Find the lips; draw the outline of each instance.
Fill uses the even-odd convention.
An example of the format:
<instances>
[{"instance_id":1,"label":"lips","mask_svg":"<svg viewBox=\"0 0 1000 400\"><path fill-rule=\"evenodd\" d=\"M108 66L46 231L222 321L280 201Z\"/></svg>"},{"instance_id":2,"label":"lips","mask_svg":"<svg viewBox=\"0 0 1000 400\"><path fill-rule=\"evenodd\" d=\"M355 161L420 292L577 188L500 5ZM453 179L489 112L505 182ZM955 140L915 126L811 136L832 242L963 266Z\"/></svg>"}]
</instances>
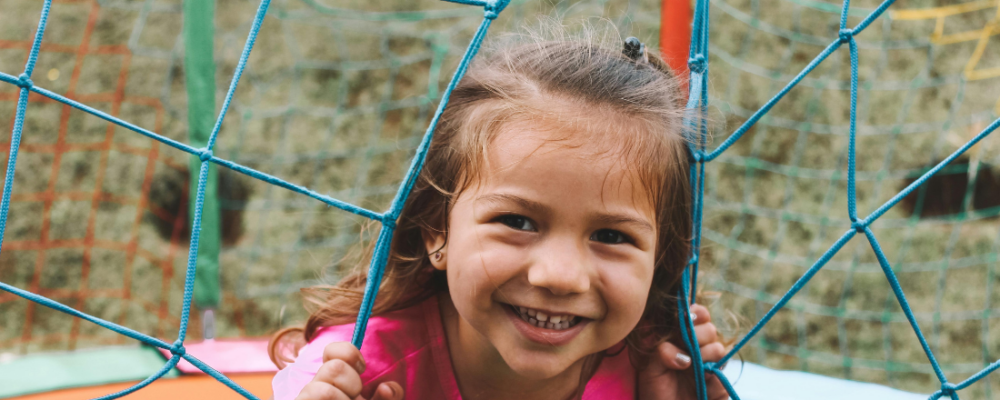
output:
<instances>
[{"instance_id":1,"label":"lips","mask_svg":"<svg viewBox=\"0 0 1000 400\"><path fill-rule=\"evenodd\" d=\"M541 311L541 315L548 321L539 321L539 310L525 308L523 313L520 306L504 305L506 313L514 326L524 338L539 344L551 346L560 346L568 343L576 337L591 320L586 318L572 315L557 315L558 322L553 324L553 316ZM530 314L534 312L534 317Z\"/></svg>"}]
</instances>

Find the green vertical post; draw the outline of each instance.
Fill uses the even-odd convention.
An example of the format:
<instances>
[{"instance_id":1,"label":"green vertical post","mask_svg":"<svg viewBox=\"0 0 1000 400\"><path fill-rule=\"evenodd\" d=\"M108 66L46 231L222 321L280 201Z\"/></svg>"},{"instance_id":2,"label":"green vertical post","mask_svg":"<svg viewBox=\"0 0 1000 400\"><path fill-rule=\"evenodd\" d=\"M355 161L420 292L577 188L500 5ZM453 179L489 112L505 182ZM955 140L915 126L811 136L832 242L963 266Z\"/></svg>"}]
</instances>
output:
<instances>
[{"instance_id":1,"label":"green vertical post","mask_svg":"<svg viewBox=\"0 0 1000 400\"><path fill-rule=\"evenodd\" d=\"M183 0L183 32L185 44L185 74L188 99L189 143L194 147L201 148L206 146L215 123L215 65L213 55L215 0ZM204 309L216 308L220 301L219 266L220 232L220 207L217 195L218 179L216 165L210 165L204 198L194 295L194 302L197 307ZM190 157L190 181L189 218L193 219L195 199L201 162L196 155Z\"/></svg>"}]
</instances>

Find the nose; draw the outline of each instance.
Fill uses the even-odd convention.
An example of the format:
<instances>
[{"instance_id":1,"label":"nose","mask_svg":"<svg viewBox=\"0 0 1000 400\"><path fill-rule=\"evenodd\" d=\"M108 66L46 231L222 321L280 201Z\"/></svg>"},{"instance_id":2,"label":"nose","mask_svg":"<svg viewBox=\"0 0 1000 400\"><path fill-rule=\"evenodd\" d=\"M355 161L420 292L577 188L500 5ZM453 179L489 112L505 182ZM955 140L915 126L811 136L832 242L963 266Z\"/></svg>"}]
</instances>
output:
<instances>
[{"instance_id":1,"label":"nose","mask_svg":"<svg viewBox=\"0 0 1000 400\"><path fill-rule=\"evenodd\" d=\"M583 293L590 289L590 269L587 261L586 250L582 245L570 240L563 240L549 239L546 246L540 246L536 249L538 256L528 270L528 281L533 286L546 289L558 296Z\"/></svg>"}]
</instances>

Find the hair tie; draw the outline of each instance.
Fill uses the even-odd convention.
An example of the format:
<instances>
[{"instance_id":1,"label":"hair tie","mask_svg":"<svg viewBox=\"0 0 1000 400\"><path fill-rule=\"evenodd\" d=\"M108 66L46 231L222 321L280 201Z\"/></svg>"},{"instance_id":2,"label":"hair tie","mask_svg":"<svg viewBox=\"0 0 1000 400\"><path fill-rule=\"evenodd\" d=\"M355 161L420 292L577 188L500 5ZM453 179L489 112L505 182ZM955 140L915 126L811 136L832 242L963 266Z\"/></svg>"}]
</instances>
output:
<instances>
[{"instance_id":1,"label":"hair tie","mask_svg":"<svg viewBox=\"0 0 1000 400\"><path fill-rule=\"evenodd\" d=\"M629 37L625 39L622 54L636 62L639 62L641 56L645 61L645 46L640 40L635 37Z\"/></svg>"},{"instance_id":2,"label":"hair tie","mask_svg":"<svg viewBox=\"0 0 1000 400\"><path fill-rule=\"evenodd\" d=\"M650 57L645 45L636 37L627 37L624 42L622 54L637 64L644 63L665 74L670 77L674 76L673 71L661 60L657 56Z\"/></svg>"}]
</instances>

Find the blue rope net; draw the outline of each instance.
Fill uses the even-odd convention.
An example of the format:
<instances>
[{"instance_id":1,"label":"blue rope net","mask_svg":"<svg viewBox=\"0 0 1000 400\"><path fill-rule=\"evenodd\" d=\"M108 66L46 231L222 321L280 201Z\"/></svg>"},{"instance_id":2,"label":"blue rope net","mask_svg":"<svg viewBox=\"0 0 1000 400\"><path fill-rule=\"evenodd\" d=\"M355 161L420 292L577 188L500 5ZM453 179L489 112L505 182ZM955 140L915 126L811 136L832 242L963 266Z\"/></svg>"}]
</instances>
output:
<instances>
[{"instance_id":1,"label":"blue rope net","mask_svg":"<svg viewBox=\"0 0 1000 400\"><path fill-rule=\"evenodd\" d=\"M850 226L829 249L824 252L749 330L723 359L716 362L703 362L698 351L693 352L699 399L707 399L704 387L704 371L715 373L735 400L739 398L728 379L721 373L721 368L758 335L767 323L842 249L856 236L863 235L870 245L899 305L940 383L939 389L931 395L931 399L946 397L958 400L958 391L966 388L1000 367L1000 361L990 364L966 379L958 383L949 382L934 354L904 294L900 283L871 227L873 223L936 174L1000 126L1000 120L994 121L950 155L922 174L898 193L865 217L860 217L857 210L857 174L856 169L859 72L858 43L854 38L867 28L889 8L894 0L888 0L869 12L854 27L848 27L848 14L853 11L846 0L841 9L838 35L773 97L749 117L728 137L712 150L707 147L708 126L706 117L709 111L708 68L709 46L709 1L699 1L696 6L689 64L690 72L690 93L688 107L692 114L685 124L694 135L690 149L693 164L690 179L694 192L694 253L685 274L683 289L678 303L681 310L682 324L686 325L682 336L689 348L697 348L693 341L693 322L685 318L686 310L694 299L693 287L697 287L700 248L702 241L706 163L717 159L763 118L774 106L823 62L842 47L847 47L850 59L850 99L849 140L847 156L847 210Z\"/></svg>"},{"instance_id":2,"label":"blue rope net","mask_svg":"<svg viewBox=\"0 0 1000 400\"><path fill-rule=\"evenodd\" d=\"M205 187L210 163L214 163L263 181L318 200L328 205L382 223L382 228L378 237L369 273L369 281L352 343L360 348L364 338L364 332L383 271L395 222L422 166L434 129L452 90L464 74L470 62L478 50L491 23L508 4L507 0L452 0L452 2L484 8L484 17L446 89L400 187L387 211L380 213L342 201L245 166L214 156L213 151L225 118L270 4L270 0L264 0L260 3L220 112L206 147L195 148L120 119L110 114L34 85L31 77L34 71L51 7L51 0L45 0L37 31L23 72L17 76L0 73L0 80L19 87L19 97L11 140L11 148L0 210L0 233L5 229L14 179L14 175L28 101L28 94L33 92L83 111L198 157L201 162L185 279L180 323L177 341L169 343L123 326L84 313L40 295L0 282L1 289L37 303L88 321L143 343L171 351L172 356L159 371L141 382L125 390L104 396L99 399L118 398L140 389L164 375L183 358L203 371L249 399L257 398L222 374L185 351L184 342L187 335L193 292Z\"/></svg>"},{"instance_id":3,"label":"blue rope net","mask_svg":"<svg viewBox=\"0 0 1000 400\"><path fill-rule=\"evenodd\" d=\"M745 348L808 281L857 235L864 234L877 256L878 263L941 384L932 398L947 396L958 398L956 392L969 386L997 368L995 362L956 385L948 382L903 294L902 287L872 231L871 225L889 209L995 129L1000 121L992 123L967 144L916 179L905 189L865 218L859 218L856 202L856 124L858 85L858 43L853 38L887 10L891 0L862 16L863 20L853 28L847 28L847 14L858 12L847 4L842 7L839 36L831 42L825 43L823 51L757 112L751 113L738 129L714 149L709 149L707 139L710 128L703 118L709 111L709 94L707 86L709 47L709 1L699 0L696 7L690 65L691 72L689 108L694 111L685 123L696 136L691 149L693 160L691 180L694 191L695 246L679 305L683 310L688 307L693 296L702 244L702 217L705 213L706 163L717 160L756 124L787 94L824 60L846 45L851 61L851 102L848 162L848 213L852 226L809 267L788 292L778 298L723 361L716 363L704 363L697 351L693 351L700 398L705 398L703 372L710 371L718 374L721 366L740 350ZM377 237L365 303L360 313L354 343L360 346L386 256L395 220L420 167L438 116L446 105L448 95L475 53L493 19L508 4L504 1L453 1L459 3L483 7L486 17L479 26L440 102L428 129L419 142L414 160L387 211L379 213L300 186L213 154L220 131L270 2L265 0L259 6L208 146L200 149L192 147L56 93L36 86L31 81L49 14L51 2L46 0L24 72L17 76L0 73L0 80L19 87L19 93L0 217L0 233L5 228L29 91L44 96L128 129L200 158L201 162L198 194L203 194L208 164L214 163L364 218L380 222L383 226ZM165 375L182 357L248 398L255 398L224 376L185 352L183 344L186 336L191 306L201 207L200 201L195 204L197 210L185 276L178 340L172 344L120 325L100 319L34 293L0 282L0 288L37 303L93 323L146 344L169 350L174 354L159 372L129 389L101 398L117 398L140 388ZM399 14L354 14L347 10L325 8L317 3L306 1L314 10L361 19L383 20L392 18L415 19L426 17L427 13ZM467 15L467 9L437 11L442 17ZM684 339L691 348L691 321L684 320L689 330L682 330ZM739 397L727 380L719 373L734 399ZM726 3L714 2L720 8Z\"/></svg>"},{"instance_id":4,"label":"blue rope net","mask_svg":"<svg viewBox=\"0 0 1000 400\"><path fill-rule=\"evenodd\" d=\"M330 0L273 0L213 150L213 155L370 210L387 210L446 86L482 18L482 9L434 0L381 0L359 4ZM160 338L171 336L179 323L190 230L189 204L196 189L199 159L74 108L32 93L26 115L0 269L0 281L49 297L87 313ZM216 165L222 224L218 277L221 301L214 309L216 338L262 338L288 322L306 318L298 289L329 283L367 254L358 250L376 239L377 222ZM186 67L181 4L160 1L78 0L54 4L33 78L37 85L187 145ZM28 354L131 343L128 338L0 291L0 314L21 315L0 332L0 353ZM659 15L617 0L586 0L572 4L518 0L508 6L491 30L505 29L541 13L580 16L609 15L624 32L635 26L654 34ZM216 104L221 105L260 0L222 0L215 20ZM29 52L43 1L15 0L0 19L0 70L17 76ZM19 87L0 84L0 124L10 139ZM197 304L203 277L214 274L198 266L190 339L199 339L205 304ZM210 115L204 134L206 141L217 115ZM206 234L201 233L203 255Z\"/></svg>"}]
</instances>

